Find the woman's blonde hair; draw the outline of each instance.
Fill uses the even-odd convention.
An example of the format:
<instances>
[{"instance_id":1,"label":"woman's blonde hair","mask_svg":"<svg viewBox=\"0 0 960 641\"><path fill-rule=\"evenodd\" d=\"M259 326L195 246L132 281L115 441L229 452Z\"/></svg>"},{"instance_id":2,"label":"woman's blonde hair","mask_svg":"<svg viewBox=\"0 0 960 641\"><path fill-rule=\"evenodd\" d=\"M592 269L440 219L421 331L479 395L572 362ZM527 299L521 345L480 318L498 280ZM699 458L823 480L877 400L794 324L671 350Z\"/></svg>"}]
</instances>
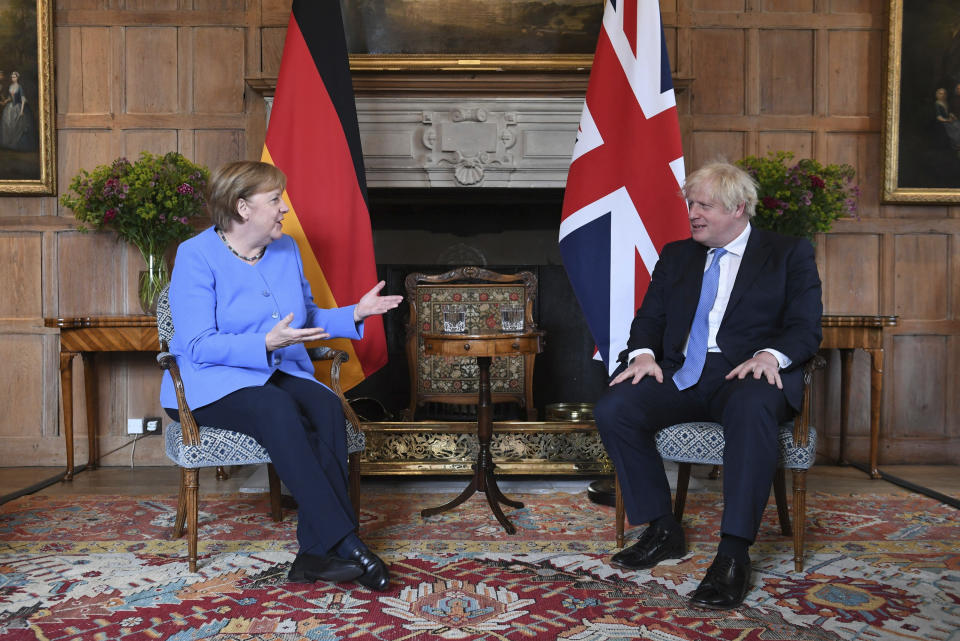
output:
<instances>
[{"instance_id":1,"label":"woman's blonde hair","mask_svg":"<svg viewBox=\"0 0 960 641\"><path fill-rule=\"evenodd\" d=\"M257 161L236 161L222 165L214 171L208 183L207 192L207 206L210 217L214 225L224 231L228 231L234 222L243 220L236 209L239 199L247 199L256 194L285 188L286 176L281 170L270 164Z\"/></svg>"}]
</instances>

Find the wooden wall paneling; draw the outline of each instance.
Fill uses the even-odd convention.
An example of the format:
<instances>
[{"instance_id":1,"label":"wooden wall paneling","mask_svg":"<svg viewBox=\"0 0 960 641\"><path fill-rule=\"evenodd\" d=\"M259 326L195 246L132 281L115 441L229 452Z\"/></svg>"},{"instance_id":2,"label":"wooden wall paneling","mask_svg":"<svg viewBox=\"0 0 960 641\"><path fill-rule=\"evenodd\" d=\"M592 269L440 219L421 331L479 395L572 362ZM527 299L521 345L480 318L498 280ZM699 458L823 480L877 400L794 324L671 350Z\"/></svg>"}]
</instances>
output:
<instances>
[{"instance_id":1,"label":"wooden wall paneling","mask_svg":"<svg viewBox=\"0 0 960 641\"><path fill-rule=\"evenodd\" d=\"M879 132L829 132L825 134L826 150L821 160L830 163L848 163L856 169L856 182L860 190L858 205L858 215L862 218L872 218L881 215L879 200L880 186L882 177L880 156L881 150Z\"/></svg>"},{"instance_id":2,"label":"wooden wall paneling","mask_svg":"<svg viewBox=\"0 0 960 641\"><path fill-rule=\"evenodd\" d=\"M828 84L829 96L829 115L867 115L879 113L881 102L881 33L876 30L831 30L829 34L829 49L830 71Z\"/></svg>"},{"instance_id":3,"label":"wooden wall paneling","mask_svg":"<svg viewBox=\"0 0 960 641\"><path fill-rule=\"evenodd\" d=\"M275 76L279 74L286 31L286 27L264 27L260 29L261 50L260 71L266 76Z\"/></svg>"},{"instance_id":4,"label":"wooden wall paneling","mask_svg":"<svg viewBox=\"0 0 960 641\"><path fill-rule=\"evenodd\" d=\"M869 315L880 313L881 273L873 267L880 263L881 235L864 233L851 234L832 233L818 236L818 253L824 258L821 276L823 283L823 301L826 314L846 314Z\"/></svg>"},{"instance_id":5,"label":"wooden wall paneling","mask_svg":"<svg viewBox=\"0 0 960 641\"><path fill-rule=\"evenodd\" d=\"M895 313L900 316L911 319L939 320L947 318L947 299L949 266L951 262L949 251L951 245L949 236L942 234L898 234L895 238L894 259L895 267L895 283L894 287Z\"/></svg>"},{"instance_id":6,"label":"wooden wall paneling","mask_svg":"<svg viewBox=\"0 0 960 641\"><path fill-rule=\"evenodd\" d=\"M885 11L887 3L883 0L821 0L822 2L829 3L831 13L840 14L846 13L853 14L868 14L874 12L882 15Z\"/></svg>"},{"instance_id":7,"label":"wooden wall paneling","mask_svg":"<svg viewBox=\"0 0 960 641\"><path fill-rule=\"evenodd\" d=\"M245 155L243 132L236 130L197 130L195 134L195 161L204 164L212 170L224 163L245 157L259 159L259 152L255 156Z\"/></svg>"},{"instance_id":8,"label":"wooden wall paneling","mask_svg":"<svg viewBox=\"0 0 960 641\"><path fill-rule=\"evenodd\" d=\"M124 0L124 8L128 11L150 11L175 10L183 8L179 4L180 0Z\"/></svg>"},{"instance_id":9,"label":"wooden wall paneling","mask_svg":"<svg viewBox=\"0 0 960 641\"><path fill-rule=\"evenodd\" d=\"M741 158L745 155L745 134L741 131L726 131L722 132L710 131L694 131L693 136L693 145L692 162L688 170L692 170L700 167L708 162L722 158L733 160Z\"/></svg>"},{"instance_id":10,"label":"wooden wall paneling","mask_svg":"<svg viewBox=\"0 0 960 641\"><path fill-rule=\"evenodd\" d=\"M59 316L122 313L127 290L126 263L125 257L127 245L116 240L116 235L110 232L92 233L66 232L58 235L59 269L57 280L59 288Z\"/></svg>"},{"instance_id":11,"label":"wooden wall paneling","mask_svg":"<svg viewBox=\"0 0 960 641\"><path fill-rule=\"evenodd\" d=\"M670 14L674 14L677 12L677 8L678 0L659 0L661 14L667 13Z\"/></svg>"},{"instance_id":12,"label":"wooden wall paneling","mask_svg":"<svg viewBox=\"0 0 960 641\"><path fill-rule=\"evenodd\" d=\"M263 25L278 26L285 26L289 21L292 3L292 0L260 0L261 21Z\"/></svg>"},{"instance_id":13,"label":"wooden wall paneling","mask_svg":"<svg viewBox=\"0 0 960 641\"><path fill-rule=\"evenodd\" d=\"M745 89L744 78L745 56L745 37L742 30L732 29L700 29L693 32L692 54L695 63L694 72L695 80L692 87L692 105L697 114L744 114Z\"/></svg>"},{"instance_id":14,"label":"wooden wall paneling","mask_svg":"<svg viewBox=\"0 0 960 641\"><path fill-rule=\"evenodd\" d=\"M123 58L125 69L125 92L126 112L133 114L146 114L177 113L181 91L178 82L178 29L174 27L131 27L125 29L125 53Z\"/></svg>"},{"instance_id":15,"label":"wooden wall paneling","mask_svg":"<svg viewBox=\"0 0 960 641\"><path fill-rule=\"evenodd\" d=\"M58 150L57 159L58 169L57 174L58 184L57 193L61 194L68 190L70 182L81 169L91 170L98 165L110 163L123 152L122 139L111 131L103 130L72 130L60 129L57 134L57 144ZM60 213L72 216L68 209Z\"/></svg>"},{"instance_id":16,"label":"wooden wall paneling","mask_svg":"<svg viewBox=\"0 0 960 641\"><path fill-rule=\"evenodd\" d=\"M0 219L7 217L38 217L51 215L52 199L48 198L33 196L27 197L10 197L3 200L3 204L0 208Z\"/></svg>"},{"instance_id":17,"label":"wooden wall paneling","mask_svg":"<svg viewBox=\"0 0 960 641\"><path fill-rule=\"evenodd\" d=\"M948 368L947 363L948 352L947 337L941 336L899 334L894 336L893 341L897 362L896 369L887 370L893 394L893 413L887 433L891 438L942 437L946 435L946 409L948 393L946 386ZM910 448L906 445L901 452L910 458Z\"/></svg>"},{"instance_id":18,"label":"wooden wall paneling","mask_svg":"<svg viewBox=\"0 0 960 641\"><path fill-rule=\"evenodd\" d=\"M3 409L4 420L0 421L0 438L9 437L40 439L43 431L42 415L37 410L42 407L44 390L42 374L43 336L36 334L14 333L5 333L0 343L0 362L4 363L3 373L0 377L0 405Z\"/></svg>"},{"instance_id":19,"label":"wooden wall paneling","mask_svg":"<svg viewBox=\"0 0 960 641\"><path fill-rule=\"evenodd\" d=\"M814 9L813 0L763 0L763 7L765 11L774 12L792 12L811 13Z\"/></svg>"},{"instance_id":20,"label":"wooden wall paneling","mask_svg":"<svg viewBox=\"0 0 960 641\"><path fill-rule=\"evenodd\" d=\"M244 0L192 0L192 9L200 11L242 11L244 8Z\"/></svg>"},{"instance_id":21,"label":"wooden wall paneling","mask_svg":"<svg viewBox=\"0 0 960 641\"><path fill-rule=\"evenodd\" d=\"M813 113L814 61L814 31L795 29L793 30L759 30L759 73L757 79L760 86L760 113L795 114L809 114Z\"/></svg>"},{"instance_id":22,"label":"wooden wall paneling","mask_svg":"<svg viewBox=\"0 0 960 641\"><path fill-rule=\"evenodd\" d=\"M708 12L714 11L721 12L742 12L746 10L745 0L692 0L692 10Z\"/></svg>"},{"instance_id":23,"label":"wooden wall paneling","mask_svg":"<svg viewBox=\"0 0 960 641\"><path fill-rule=\"evenodd\" d=\"M794 152L796 159L813 157L814 134L810 131L765 131L757 134L758 155L765 156L768 152L784 150Z\"/></svg>"},{"instance_id":24,"label":"wooden wall paneling","mask_svg":"<svg viewBox=\"0 0 960 641\"><path fill-rule=\"evenodd\" d=\"M243 109L245 48L242 29L236 28L209 27L193 29L194 47L193 84L193 111L199 113L242 113Z\"/></svg>"},{"instance_id":25,"label":"wooden wall paneling","mask_svg":"<svg viewBox=\"0 0 960 641\"><path fill-rule=\"evenodd\" d=\"M178 143L179 135L178 130L155 129L148 129L144 130L128 130L123 133L124 154L130 161L135 161L143 150L154 154L161 155L171 151L179 151L180 147Z\"/></svg>"},{"instance_id":26,"label":"wooden wall paneling","mask_svg":"<svg viewBox=\"0 0 960 641\"><path fill-rule=\"evenodd\" d=\"M8 318L41 317L42 313L41 279L42 271L42 235L38 233L0 233L0 272L4 275L0 282L0 317Z\"/></svg>"}]
</instances>

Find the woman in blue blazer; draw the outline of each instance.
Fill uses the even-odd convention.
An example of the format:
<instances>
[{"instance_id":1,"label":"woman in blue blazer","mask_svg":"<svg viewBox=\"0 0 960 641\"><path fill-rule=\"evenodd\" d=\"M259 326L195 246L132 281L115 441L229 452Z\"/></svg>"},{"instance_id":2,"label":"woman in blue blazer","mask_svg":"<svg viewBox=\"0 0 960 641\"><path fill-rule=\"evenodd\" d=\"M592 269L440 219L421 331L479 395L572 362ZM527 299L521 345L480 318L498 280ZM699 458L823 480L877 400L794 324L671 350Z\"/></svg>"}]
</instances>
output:
<instances>
[{"instance_id":1,"label":"woman in blue blazer","mask_svg":"<svg viewBox=\"0 0 960 641\"><path fill-rule=\"evenodd\" d=\"M298 502L298 553L289 573L290 580L299 582L355 580L370 589L383 590L390 584L386 566L356 535L357 524L348 494L348 474L343 412L337 395L313 378L313 366L303 343L333 337L362 339L364 318L398 307L402 296L379 296L385 284L381 281L352 306L323 310L314 303L295 242L282 232L282 219L289 209L281 197L287 179L279 169L266 163L242 161L227 164L215 171L208 187L208 208L214 225L179 246L168 293L175 332L169 348L176 358L186 391L186 400L199 424L229 429L251 435L268 451L281 479ZM176 397L169 374L163 376L160 402L170 416L178 421Z\"/></svg>"}]
</instances>

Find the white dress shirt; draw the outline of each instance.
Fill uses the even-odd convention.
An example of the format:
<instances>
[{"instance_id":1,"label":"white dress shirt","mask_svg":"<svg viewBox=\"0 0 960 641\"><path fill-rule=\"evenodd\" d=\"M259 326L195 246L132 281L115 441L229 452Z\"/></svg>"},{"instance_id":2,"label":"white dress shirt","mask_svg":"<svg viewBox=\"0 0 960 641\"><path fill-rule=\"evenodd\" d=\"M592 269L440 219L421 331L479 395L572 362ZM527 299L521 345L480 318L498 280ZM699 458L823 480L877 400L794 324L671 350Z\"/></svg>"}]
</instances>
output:
<instances>
[{"instance_id":1,"label":"white dress shirt","mask_svg":"<svg viewBox=\"0 0 960 641\"><path fill-rule=\"evenodd\" d=\"M724 247L727 253L719 258L719 278L717 295L708 316L708 329L707 352L721 352L717 344L717 335L728 304L731 292L735 283L742 259L752 228L749 222L742 233ZM765 348L755 352L754 356L763 351L770 352L777 360L781 370L787 367L793 362L790 358L777 350L770 348ZM641 348L630 352L628 363L641 354L647 354L654 355L653 349ZM704 266L704 273L708 269L716 249L712 248L707 253ZM683 351L685 356L690 335L684 344Z\"/></svg>"}]
</instances>

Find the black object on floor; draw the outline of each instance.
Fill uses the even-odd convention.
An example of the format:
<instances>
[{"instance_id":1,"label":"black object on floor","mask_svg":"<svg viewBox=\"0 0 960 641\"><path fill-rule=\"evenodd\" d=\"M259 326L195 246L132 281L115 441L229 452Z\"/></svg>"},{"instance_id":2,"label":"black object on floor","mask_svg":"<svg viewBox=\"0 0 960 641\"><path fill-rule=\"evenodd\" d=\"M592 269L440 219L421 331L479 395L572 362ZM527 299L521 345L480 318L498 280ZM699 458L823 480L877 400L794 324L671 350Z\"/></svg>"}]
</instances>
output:
<instances>
[{"instance_id":1,"label":"black object on floor","mask_svg":"<svg viewBox=\"0 0 960 641\"><path fill-rule=\"evenodd\" d=\"M589 484L587 491L588 497L593 503L615 507L615 484L613 479L599 479Z\"/></svg>"}]
</instances>

